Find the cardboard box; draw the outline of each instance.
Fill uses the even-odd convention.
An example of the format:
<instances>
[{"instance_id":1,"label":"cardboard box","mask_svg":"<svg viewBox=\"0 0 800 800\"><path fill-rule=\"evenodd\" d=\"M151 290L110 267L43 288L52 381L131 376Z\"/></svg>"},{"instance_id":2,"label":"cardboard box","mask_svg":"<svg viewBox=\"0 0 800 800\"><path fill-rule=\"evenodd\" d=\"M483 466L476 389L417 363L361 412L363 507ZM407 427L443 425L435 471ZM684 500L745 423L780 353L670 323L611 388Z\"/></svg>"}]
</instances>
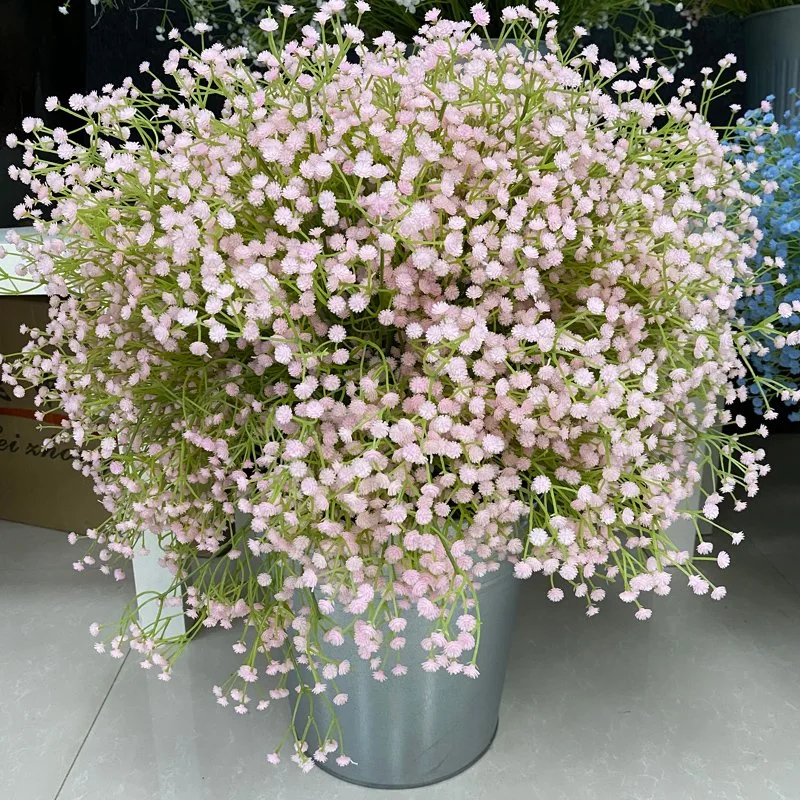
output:
<instances>
[{"instance_id":1,"label":"cardboard box","mask_svg":"<svg viewBox=\"0 0 800 800\"><path fill-rule=\"evenodd\" d=\"M94 494L91 481L73 469L68 446L62 445L52 450L44 450L41 443L53 433L52 428L43 428L34 418L34 406L31 398L15 398L6 384L0 384L0 518L57 530L82 532L101 523L107 515ZM18 331L21 324L42 328L47 322L47 297L0 297L0 353L9 354L19 352L27 339ZM46 422L56 424L60 421L60 415L50 415Z\"/></svg>"}]
</instances>

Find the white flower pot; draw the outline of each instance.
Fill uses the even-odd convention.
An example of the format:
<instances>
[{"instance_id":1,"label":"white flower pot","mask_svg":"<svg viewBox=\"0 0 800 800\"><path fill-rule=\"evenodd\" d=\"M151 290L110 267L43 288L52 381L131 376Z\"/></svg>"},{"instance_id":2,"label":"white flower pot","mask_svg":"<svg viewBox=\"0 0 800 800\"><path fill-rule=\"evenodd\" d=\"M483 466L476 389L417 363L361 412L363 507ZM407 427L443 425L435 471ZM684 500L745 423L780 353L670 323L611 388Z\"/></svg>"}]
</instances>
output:
<instances>
[{"instance_id":1,"label":"white flower pot","mask_svg":"<svg viewBox=\"0 0 800 800\"><path fill-rule=\"evenodd\" d=\"M697 542L697 529L695 517L690 519L678 519L667 529L666 533L679 551L687 551L690 555L694 554ZM713 472L711 464L706 464L702 469L701 478L692 495L680 504L679 510L687 512L702 512L706 496L713 492ZM710 524L702 517L699 524L701 535L706 535L710 529ZM705 457L703 451L699 450L695 458L700 461ZM718 459L714 458L714 463Z\"/></svg>"}]
</instances>

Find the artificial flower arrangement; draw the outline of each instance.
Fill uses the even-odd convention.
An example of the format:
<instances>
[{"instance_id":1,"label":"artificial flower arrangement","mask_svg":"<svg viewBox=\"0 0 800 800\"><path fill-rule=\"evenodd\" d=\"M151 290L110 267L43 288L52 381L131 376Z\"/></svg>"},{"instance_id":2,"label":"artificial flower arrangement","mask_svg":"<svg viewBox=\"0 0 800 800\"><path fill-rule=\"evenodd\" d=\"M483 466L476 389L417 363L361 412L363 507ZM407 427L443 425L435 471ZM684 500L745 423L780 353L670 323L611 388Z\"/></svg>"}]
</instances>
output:
<instances>
[{"instance_id":1,"label":"artificial flower arrangement","mask_svg":"<svg viewBox=\"0 0 800 800\"><path fill-rule=\"evenodd\" d=\"M756 324L766 319L773 319L777 308L779 318L776 324L779 334L764 341L765 348L753 353L748 360L758 381L748 381L755 411L769 419L778 415L765 403L763 392L766 387L791 410L787 417L794 422L800 419L797 404L800 399L800 252L800 118L789 109L781 121L775 120L771 105L772 97L768 97L759 108L745 113L733 138L732 153L756 169L744 186L748 191L762 196L755 212L763 236L754 259L754 269L758 275L759 290L740 299L740 313L748 324Z\"/></svg>"},{"instance_id":2,"label":"artificial flower arrangement","mask_svg":"<svg viewBox=\"0 0 800 800\"><path fill-rule=\"evenodd\" d=\"M72 443L76 468L91 477L110 518L102 527L69 538L89 542L90 552L74 563L121 578L146 529L157 533L193 624L185 638L166 635L169 618L184 611L171 592L139 599L158 606L157 620L143 629L132 608L119 627L93 627L98 649L118 658L130 646L166 680L186 642L204 628L240 626L241 668L215 694L242 714L288 696L290 674L298 694L334 709L349 701L340 684L351 665L320 654L353 640L376 680L401 680L408 670L450 673L455 681L478 677L481 580L511 561L516 578L538 580L553 603L572 593L593 617L610 590L643 621L677 580L718 601L727 591L705 568L729 565L724 542L743 539L716 522L723 497L741 509L767 471L763 450L746 435L722 432L730 414L717 405L746 397L744 357L770 332L770 319L745 322L734 311L754 282L749 265L758 237L747 163L728 159L716 132L688 98L693 83L685 79L665 106L658 92L675 77L649 60L631 60L623 74L590 44L560 49L553 2L505 8L498 45L482 46L491 17L478 3L472 21L452 22L429 10L412 54L388 31L367 46L359 26L338 21L342 2L330 0L297 42L285 39L295 9L284 5L259 23L269 45L252 64L243 48L207 47L198 53L179 42L146 93L127 80L120 87L49 103L76 118L73 132L28 118L23 125L24 166L11 174L31 188L16 216L33 222L41 236L14 242L28 257L22 272L48 284L51 322L2 365L2 379L18 394L32 390L41 417L57 408L69 417L52 440ZM709 520L723 540L702 541L697 555L675 549L666 532L706 467L714 470L714 488L691 518ZM291 718L292 757L304 770L331 757L348 764L347 737L332 724L308 751L309 730ZM422 642L402 637L408 619L424 619L431 632ZM725 89L728 78L704 78L705 99ZM229 521L237 511L248 519L228 542ZM196 559L197 551L216 552L229 548L219 559Z\"/></svg>"}]
</instances>

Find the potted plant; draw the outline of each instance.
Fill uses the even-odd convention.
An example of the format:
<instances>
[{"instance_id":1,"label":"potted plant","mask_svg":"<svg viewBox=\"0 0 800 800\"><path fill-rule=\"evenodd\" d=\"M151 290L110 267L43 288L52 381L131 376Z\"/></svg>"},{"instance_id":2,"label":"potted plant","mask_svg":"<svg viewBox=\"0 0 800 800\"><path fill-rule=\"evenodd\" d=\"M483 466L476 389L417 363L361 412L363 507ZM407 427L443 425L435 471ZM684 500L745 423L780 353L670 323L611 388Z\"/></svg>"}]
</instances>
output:
<instances>
[{"instance_id":1,"label":"potted plant","mask_svg":"<svg viewBox=\"0 0 800 800\"><path fill-rule=\"evenodd\" d=\"M745 41L744 64L748 77L746 88L747 107L755 107L768 95L774 95L774 112L781 117L786 110L794 110L794 105L790 97L790 91L800 87L800 6L793 0L694 0L694 4L690 9L694 15L699 16L715 12L729 13L743 18Z\"/></svg>"},{"instance_id":2,"label":"potted plant","mask_svg":"<svg viewBox=\"0 0 800 800\"><path fill-rule=\"evenodd\" d=\"M214 695L243 715L290 697L288 736L268 757L275 764L285 750L304 771L316 765L356 782L385 786L428 784L465 768L489 746L496 726L518 580L537 576L551 602L573 594L592 618L609 590L647 621L653 596L667 595L676 578L717 601L726 594L715 573L729 563L725 542L743 538L716 522L723 496L753 495L766 468L758 442L716 426L730 416L717 403L745 395L741 357L771 331L769 318L749 328L735 314L736 303L754 280L747 262L755 250L754 198L741 185L749 167L728 159L716 133L686 97L687 83L665 107L657 96L670 71L631 63L627 74L579 43L562 55L549 2L504 10L502 38L536 43L524 56L513 46L481 47L491 17L479 3L470 22L447 21L431 10L413 55L388 32L366 47L360 27L337 20L342 4L333 0L296 42L283 40L293 11L286 5L260 23L269 45L253 66L242 48L176 46L148 93L132 84L67 100L77 133L24 120L20 178L31 194L16 215L33 221L41 236L16 243L28 255L24 273L48 283L51 322L2 365L2 378L17 394L31 388L42 415L57 407L68 416L53 440L73 442L76 467L91 475L109 513L108 523L85 534L90 553L74 563L120 576L148 530L158 535L175 578L172 590L146 598L157 611L143 628L132 609L118 628L92 627L97 649L120 658L129 646L166 681L186 643L204 627L238 628L241 667ZM713 466L714 485L688 519L710 521L720 537L703 541L697 557L675 546L666 532L699 482L704 459ZM250 521L236 527L224 559L196 559L197 549L217 551L236 512ZM168 635L182 585L191 625L185 637ZM537 52L544 38L556 51Z\"/></svg>"}]
</instances>

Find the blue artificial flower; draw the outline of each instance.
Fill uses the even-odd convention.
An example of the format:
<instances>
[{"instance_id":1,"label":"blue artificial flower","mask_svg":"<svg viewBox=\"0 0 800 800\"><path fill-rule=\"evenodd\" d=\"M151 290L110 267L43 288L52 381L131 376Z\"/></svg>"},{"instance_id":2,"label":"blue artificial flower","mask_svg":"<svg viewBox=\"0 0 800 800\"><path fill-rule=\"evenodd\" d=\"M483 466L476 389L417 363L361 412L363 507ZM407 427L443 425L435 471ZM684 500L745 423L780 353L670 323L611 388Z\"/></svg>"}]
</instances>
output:
<instances>
[{"instance_id":1,"label":"blue artificial flower","mask_svg":"<svg viewBox=\"0 0 800 800\"><path fill-rule=\"evenodd\" d=\"M796 112L787 112L775 131L773 127L775 116L758 108L745 113L733 141L742 151L737 157L756 168L753 175L744 182L745 190L761 194L761 203L754 212L763 235L752 264L762 290L760 294L741 298L737 309L747 323L756 324L774 316L780 304L800 300L800 112L800 100L796 100ZM772 341L764 339L761 343L770 349L765 356L753 355L749 359L756 374L769 380L779 395L782 389L796 391L800 383L800 346L790 345L778 348ZM779 320L776 326L783 336L800 328L800 315L793 313L788 318ZM751 382L747 388L755 411L762 414L766 409L759 386ZM792 401L785 404L796 408L789 415L790 420L800 420L800 411ZM763 186L766 182L773 183L768 193ZM775 262L777 258L784 262L780 268Z\"/></svg>"}]
</instances>

